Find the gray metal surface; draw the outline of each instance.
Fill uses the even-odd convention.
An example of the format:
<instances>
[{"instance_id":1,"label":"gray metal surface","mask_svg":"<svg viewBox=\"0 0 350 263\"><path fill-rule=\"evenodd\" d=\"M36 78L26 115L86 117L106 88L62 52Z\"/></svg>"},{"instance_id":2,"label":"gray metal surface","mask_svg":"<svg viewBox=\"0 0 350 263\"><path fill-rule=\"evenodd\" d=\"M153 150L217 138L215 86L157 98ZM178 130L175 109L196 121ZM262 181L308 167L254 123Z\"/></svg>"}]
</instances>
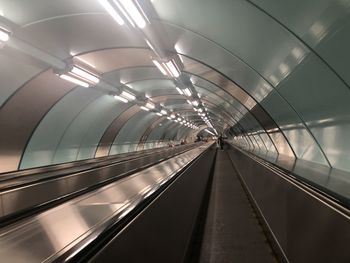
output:
<instances>
[{"instance_id":1,"label":"gray metal surface","mask_svg":"<svg viewBox=\"0 0 350 263\"><path fill-rule=\"evenodd\" d=\"M52 175L49 173L21 177L17 179L4 181L0 184L3 188L0 192L0 198L3 208L3 212L2 216L9 216L15 213L30 209L48 202L56 200L66 195L76 193L90 187L108 180L116 179L121 176L169 157L195 147L194 143L188 145L178 146L174 148L167 148L159 150L153 150L145 156L136 154L137 158L116 160L115 164L112 160L102 161L100 164L88 165L80 171L70 172L74 169L69 169L56 172ZM143 154L148 153L144 150ZM50 176L54 176L51 180Z\"/></svg>"},{"instance_id":2,"label":"gray metal surface","mask_svg":"<svg viewBox=\"0 0 350 263\"><path fill-rule=\"evenodd\" d=\"M194 162L159 196L143 211L136 217L101 250L88 262L113 262L115 261L132 263L147 262L164 263L162 262L173 263L185 262L185 256L188 251L192 234L196 224L198 215L207 183L210 173L216 149L212 147L198 159Z\"/></svg>"},{"instance_id":3,"label":"gray metal surface","mask_svg":"<svg viewBox=\"0 0 350 263\"><path fill-rule=\"evenodd\" d=\"M81 249L90 242L92 242L93 238L107 226L109 222L113 222L122 218L145 198L155 191L164 183L170 179L187 164L194 159L208 148L211 144L207 144L156 165L87 194L74 199L64 204L0 230L0 258L6 262L49 262L55 259L61 254L73 246L78 244L82 244Z\"/></svg>"},{"instance_id":4,"label":"gray metal surface","mask_svg":"<svg viewBox=\"0 0 350 263\"><path fill-rule=\"evenodd\" d=\"M280 248L281 255L291 262L305 263L308 262L349 262L350 258L350 253L348 249L348 245L350 241L350 215L349 210L340 207L330 199L319 194L308 187L303 186L292 178L285 176L279 171L267 166L251 157L239 150L235 149L230 152L230 156L261 214L272 234L271 238L274 239L276 246Z\"/></svg>"},{"instance_id":5,"label":"gray metal surface","mask_svg":"<svg viewBox=\"0 0 350 263\"><path fill-rule=\"evenodd\" d=\"M276 260L259 224L237 175L237 173L234 169L226 151L226 150L217 153L208 209L202 244L200 253L199 262L204 263L221 263L225 262L254 263L252 262L260 263L267 262L272 263L276 262Z\"/></svg>"}]
</instances>

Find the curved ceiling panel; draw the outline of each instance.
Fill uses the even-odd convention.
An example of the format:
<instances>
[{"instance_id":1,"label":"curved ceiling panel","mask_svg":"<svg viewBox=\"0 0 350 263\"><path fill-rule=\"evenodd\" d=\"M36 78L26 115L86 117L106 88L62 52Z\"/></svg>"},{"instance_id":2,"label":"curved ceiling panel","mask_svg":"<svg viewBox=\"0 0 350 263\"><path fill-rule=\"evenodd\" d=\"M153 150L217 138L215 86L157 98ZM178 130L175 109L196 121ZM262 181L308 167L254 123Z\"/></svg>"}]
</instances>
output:
<instances>
[{"instance_id":1,"label":"curved ceiling panel","mask_svg":"<svg viewBox=\"0 0 350 263\"><path fill-rule=\"evenodd\" d=\"M55 150L59 143L68 126L74 121L76 117L84 108L101 95L101 93L92 89L85 90L87 89L79 87L78 88L69 93L65 96L57 103L52 108L46 115L35 130L24 152L20 167L22 169L43 166L52 164L54 153L55 155ZM76 158L70 160L75 160Z\"/></svg>"},{"instance_id":2,"label":"curved ceiling panel","mask_svg":"<svg viewBox=\"0 0 350 263\"><path fill-rule=\"evenodd\" d=\"M18 169L24 149L31 135L41 120L54 104L75 87L68 82L62 80L55 75L50 70L41 74L37 77L28 82L12 96L10 100L0 109L0 121L1 125L0 134L0 172L6 172Z\"/></svg>"},{"instance_id":3,"label":"curved ceiling panel","mask_svg":"<svg viewBox=\"0 0 350 263\"><path fill-rule=\"evenodd\" d=\"M0 76L3 87L0 92L0 173L17 169L25 149L21 168L50 164L78 160L155 146L151 140L178 139L192 134L190 129L155 115L155 110L140 113L139 106L146 105L146 96L152 99L158 112L163 108L173 111L205 128L202 119L187 101L188 97L179 95L174 87L179 84L190 87L195 94L190 100L200 99L208 116L219 130L235 137L236 142L258 154L273 158L278 154L281 160L287 156L345 170L350 170L347 154L350 148L347 137L350 131L349 59L348 55L350 19L350 4L343 0L324 0L316 5L310 0L282 4L275 1L230 1L168 0L156 1L140 0L142 7L153 7L145 12L149 17L151 27L144 31L117 25L97 1L76 0L44 1L0 0L0 25L7 24L12 32L10 40L0 51ZM60 79L53 73L67 68L70 63L86 67L100 74L101 80L94 90L75 89L73 85ZM168 59L176 57L181 65L181 77L175 80L162 75L152 63L152 58L159 57L159 49ZM116 95L124 89L135 92L136 100L127 104L117 103L111 95ZM146 44L149 31L159 35L159 41ZM118 147L129 142L127 147Z\"/></svg>"}]
</instances>

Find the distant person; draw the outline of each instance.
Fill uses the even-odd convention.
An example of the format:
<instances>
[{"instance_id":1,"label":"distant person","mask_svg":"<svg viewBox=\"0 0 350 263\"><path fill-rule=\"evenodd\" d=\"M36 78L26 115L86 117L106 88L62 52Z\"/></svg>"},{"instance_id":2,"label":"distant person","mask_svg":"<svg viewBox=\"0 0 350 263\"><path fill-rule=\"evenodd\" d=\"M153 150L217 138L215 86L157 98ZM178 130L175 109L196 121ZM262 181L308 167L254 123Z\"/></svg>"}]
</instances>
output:
<instances>
[{"instance_id":1,"label":"distant person","mask_svg":"<svg viewBox=\"0 0 350 263\"><path fill-rule=\"evenodd\" d=\"M218 144L221 150L223 150L224 140L221 134L218 138Z\"/></svg>"}]
</instances>

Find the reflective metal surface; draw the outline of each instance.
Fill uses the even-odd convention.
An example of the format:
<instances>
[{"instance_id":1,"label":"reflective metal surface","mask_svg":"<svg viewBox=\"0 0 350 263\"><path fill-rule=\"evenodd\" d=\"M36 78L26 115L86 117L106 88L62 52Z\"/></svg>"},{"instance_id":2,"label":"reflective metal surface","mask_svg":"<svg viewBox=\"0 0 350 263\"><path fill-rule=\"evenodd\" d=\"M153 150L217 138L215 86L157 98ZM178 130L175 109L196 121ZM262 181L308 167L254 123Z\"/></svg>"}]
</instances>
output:
<instances>
[{"instance_id":1,"label":"reflective metal surface","mask_svg":"<svg viewBox=\"0 0 350 263\"><path fill-rule=\"evenodd\" d=\"M14 176L9 175L0 182L0 200L3 208L2 215L7 217L20 214L19 213L27 212L31 209L35 209L51 202L60 202L60 198L64 198L88 189L99 184L107 183L108 181L115 180L137 170L178 154L197 146L193 144L189 144L170 148L153 149L150 151L140 151L140 153L134 153L134 156L117 157L85 164L76 165L70 168L65 169L59 166L60 170L56 169L48 172L36 172ZM163 145L153 145L153 148L160 147Z\"/></svg>"},{"instance_id":2,"label":"reflective metal surface","mask_svg":"<svg viewBox=\"0 0 350 263\"><path fill-rule=\"evenodd\" d=\"M49 262L55 259L61 253L74 245L81 243L85 245L92 241L95 232L101 226L111 220L115 221L122 218L142 200L152 193L201 153L206 150L209 144L190 151L152 167L90 193L77 198L65 204L59 206L32 218L27 219L14 225L0 230L0 257L7 262Z\"/></svg>"}]
</instances>

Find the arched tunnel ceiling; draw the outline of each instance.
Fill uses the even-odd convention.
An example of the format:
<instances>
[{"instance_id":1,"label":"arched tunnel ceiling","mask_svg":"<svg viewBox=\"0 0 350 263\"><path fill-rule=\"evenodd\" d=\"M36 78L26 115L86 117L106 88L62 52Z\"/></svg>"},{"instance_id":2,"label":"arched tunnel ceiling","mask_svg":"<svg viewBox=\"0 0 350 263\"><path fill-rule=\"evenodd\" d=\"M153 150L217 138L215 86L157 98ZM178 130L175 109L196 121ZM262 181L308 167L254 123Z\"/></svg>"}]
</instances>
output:
<instances>
[{"instance_id":1,"label":"arched tunnel ceiling","mask_svg":"<svg viewBox=\"0 0 350 263\"><path fill-rule=\"evenodd\" d=\"M350 131L349 118L349 62L349 16L350 4L343 0L325 0L316 6L311 0L282 3L272 0L265 1L227 0L213 1L185 0L139 0L156 32L161 33L167 52L178 54L184 66L181 72L190 78L214 125L219 131L235 137L234 142L245 144L257 153L275 152L280 156L287 156L345 170L350 170L347 154L350 147L347 138ZM0 26L5 26L12 32L11 39L0 49L0 77L2 84L0 92L0 158L0 173L50 164L104 156L118 151L118 145L124 142L129 145L119 149L142 149L143 145L155 145L168 139L178 139L194 136L196 131L149 112L142 112L134 104L124 104L113 99L112 95L125 83L141 97L146 96L204 129L204 122L187 102L187 98L177 93L175 82L159 72L152 62L155 54L147 45L142 34L134 29L119 25L107 14L98 1L62 0L51 2L42 0L12 1L0 0ZM58 78L54 73L55 69L64 67L70 61L89 68L101 75L102 82L94 88L84 89ZM129 128L137 126L139 130L132 139L127 137ZM59 156L72 156L64 160Z\"/></svg>"}]
</instances>

